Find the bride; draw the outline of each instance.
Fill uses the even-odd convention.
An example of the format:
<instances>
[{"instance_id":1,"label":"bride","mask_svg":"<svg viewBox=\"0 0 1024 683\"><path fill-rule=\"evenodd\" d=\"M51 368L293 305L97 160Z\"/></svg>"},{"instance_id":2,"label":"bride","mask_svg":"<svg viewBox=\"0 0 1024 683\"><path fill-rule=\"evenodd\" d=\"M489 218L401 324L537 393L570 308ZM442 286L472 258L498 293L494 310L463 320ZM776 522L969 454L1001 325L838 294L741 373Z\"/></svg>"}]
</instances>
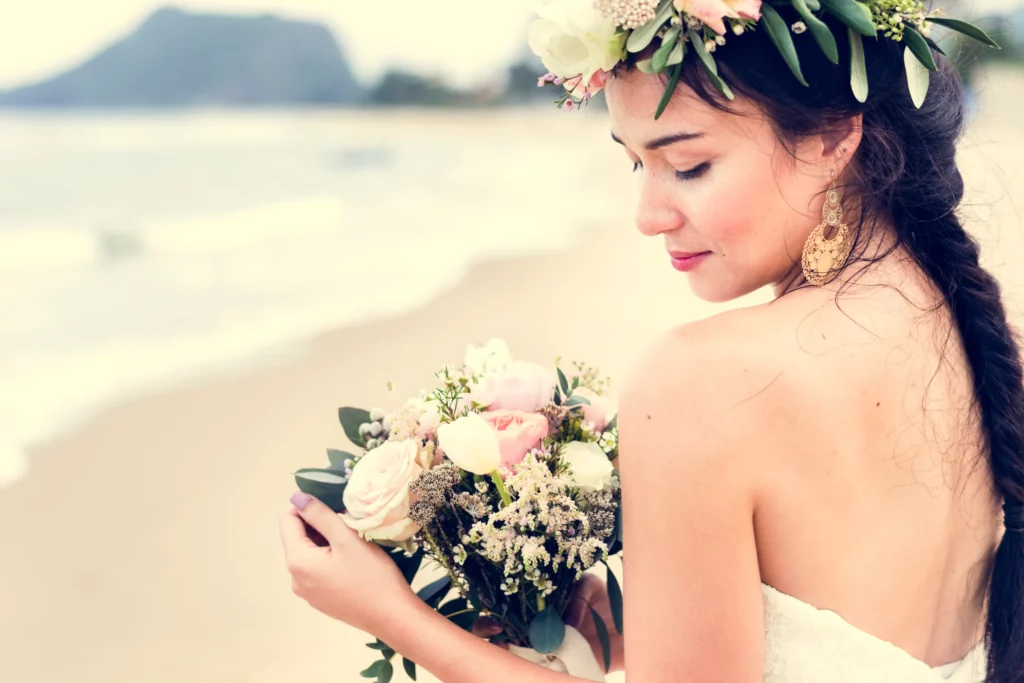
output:
<instances>
[{"instance_id":1,"label":"bride","mask_svg":"<svg viewBox=\"0 0 1024 683\"><path fill-rule=\"evenodd\" d=\"M776 295L770 304L737 310L671 330L643 351L620 397L619 423L624 519L625 635L613 634L613 666L635 681L994 682L1024 682L1024 388L1020 352L993 277L979 265L979 250L955 215L965 187L954 156L965 118L963 88L952 66L938 53L927 96L918 108L908 87L909 52L895 36L862 40L831 14L818 13L844 57L835 65L786 6L775 11L756 0L677 0L667 29L688 37L688 57L659 73L649 73L654 45L621 62L622 48L573 84L568 109L604 85L612 138L643 183L636 226L667 249L667 264L685 273L696 295L720 303L770 286ZM541 668L458 628L419 601L386 554L357 536L320 502L298 493L282 521L282 534L295 592L323 613L373 634L447 683L560 683L570 676ZM577 27L596 20L591 0L564 0L530 36L549 68L566 54L567 11ZM587 603L609 618L604 583L588 574L567 617L600 650ZM787 13L782 28L798 48L801 83L779 51L778 13ZM849 60L863 44L867 94L851 87ZM602 3L608 12L654 12L655 1ZM302 519L324 534L331 547L318 548L305 534ZM710 4L730 10L725 17L700 14ZM717 37L701 45L694 28Z\"/></svg>"}]
</instances>

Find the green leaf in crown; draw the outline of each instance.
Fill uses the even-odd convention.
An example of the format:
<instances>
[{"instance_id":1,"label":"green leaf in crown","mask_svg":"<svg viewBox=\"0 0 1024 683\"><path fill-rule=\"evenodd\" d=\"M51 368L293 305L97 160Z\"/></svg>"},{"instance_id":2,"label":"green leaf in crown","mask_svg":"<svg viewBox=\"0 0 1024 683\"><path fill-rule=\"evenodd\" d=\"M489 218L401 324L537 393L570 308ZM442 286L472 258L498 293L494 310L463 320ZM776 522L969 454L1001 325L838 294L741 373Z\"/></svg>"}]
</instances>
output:
<instances>
[{"instance_id":1,"label":"green leaf in crown","mask_svg":"<svg viewBox=\"0 0 1024 683\"><path fill-rule=\"evenodd\" d=\"M817 47L833 65L848 59L852 91L859 101L866 101L870 91L865 59L865 40L888 40L904 43L908 87L915 105L921 107L927 94L930 73L939 69L933 52L943 52L929 34L935 24L997 49L998 45L982 30L963 21L946 17L940 8L929 12L921 0L553 0L538 11L539 18L531 25L527 40L550 72L539 79L538 86L552 84L565 89L555 103L565 110L576 109L602 90L610 73L625 64L649 74L663 74L668 83L654 118L661 117L679 81L684 60L692 52L713 85L730 101L735 97L717 67L713 52L750 30L764 30L798 82L807 86L794 36L809 31ZM847 28L850 50L843 56L825 18L830 17Z\"/></svg>"}]
</instances>

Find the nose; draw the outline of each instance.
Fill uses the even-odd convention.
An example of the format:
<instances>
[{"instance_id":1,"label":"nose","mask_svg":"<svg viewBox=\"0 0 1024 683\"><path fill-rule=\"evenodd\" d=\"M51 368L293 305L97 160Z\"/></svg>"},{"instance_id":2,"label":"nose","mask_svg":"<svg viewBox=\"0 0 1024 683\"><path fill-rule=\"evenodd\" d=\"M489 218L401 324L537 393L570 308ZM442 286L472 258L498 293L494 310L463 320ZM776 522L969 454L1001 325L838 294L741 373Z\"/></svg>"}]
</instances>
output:
<instances>
[{"instance_id":1,"label":"nose","mask_svg":"<svg viewBox=\"0 0 1024 683\"><path fill-rule=\"evenodd\" d=\"M657 180L645 178L636 215L636 225L640 233L650 237L676 230L683 226L685 221L683 215L671 200L671 195L667 188Z\"/></svg>"}]
</instances>

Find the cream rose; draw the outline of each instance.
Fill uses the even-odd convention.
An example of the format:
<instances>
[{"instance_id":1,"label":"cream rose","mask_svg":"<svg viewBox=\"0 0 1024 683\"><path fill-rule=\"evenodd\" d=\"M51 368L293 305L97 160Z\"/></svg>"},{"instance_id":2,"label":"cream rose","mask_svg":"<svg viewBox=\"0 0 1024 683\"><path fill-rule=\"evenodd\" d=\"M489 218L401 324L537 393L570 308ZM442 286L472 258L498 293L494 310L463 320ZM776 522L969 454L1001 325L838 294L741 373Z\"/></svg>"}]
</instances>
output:
<instances>
[{"instance_id":1,"label":"cream rose","mask_svg":"<svg viewBox=\"0 0 1024 683\"><path fill-rule=\"evenodd\" d=\"M593 0L556 0L538 10L539 18L530 25L527 36L530 47L541 59L550 72L564 79L569 79L582 75L582 83L589 83L597 70L611 71L621 59L626 33L616 35L616 27L611 19L602 14Z\"/></svg>"},{"instance_id":2,"label":"cream rose","mask_svg":"<svg viewBox=\"0 0 1024 683\"><path fill-rule=\"evenodd\" d=\"M511 364L513 359L507 345L503 340L494 338L481 347L471 345L467 347L464 363L467 374L474 376L486 376L503 370Z\"/></svg>"},{"instance_id":3,"label":"cream rose","mask_svg":"<svg viewBox=\"0 0 1024 683\"><path fill-rule=\"evenodd\" d=\"M497 433L501 455L501 466L508 468L521 462L529 451L540 446L542 441L549 434L549 426L547 418L540 414L506 410L498 410L485 413L482 416Z\"/></svg>"},{"instance_id":4,"label":"cream rose","mask_svg":"<svg viewBox=\"0 0 1024 683\"><path fill-rule=\"evenodd\" d=\"M368 540L406 541L420 528L409 519L409 486L423 470L417 461L418 444L411 440L387 442L363 455L355 467L343 495L345 511L341 516L347 525Z\"/></svg>"},{"instance_id":5,"label":"cream rose","mask_svg":"<svg viewBox=\"0 0 1024 683\"><path fill-rule=\"evenodd\" d=\"M571 477L575 484L583 491L592 491L601 490L611 485L614 468L604 451L597 444L590 442L571 442L562 450L562 460L568 464L571 470Z\"/></svg>"},{"instance_id":6,"label":"cream rose","mask_svg":"<svg viewBox=\"0 0 1024 683\"><path fill-rule=\"evenodd\" d=\"M501 463L501 454L498 435L494 428L477 413L471 413L452 422L440 425L437 430L438 445L447 457L461 469L480 475L487 475L497 470Z\"/></svg>"},{"instance_id":7,"label":"cream rose","mask_svg":"<svg viewBox=\"0 0 1024 683\"><path fill-rule=\"evenodd\" d=\"M701 21L720 35L724 35L726 32L725 17L736 19L742 18L759 20L761 15L760 11L762 0L674 0L674 6L678 10Z\"/></svg>"},{"instance_id":8,"label":"cream rose","mask_svg":"<svg viewBox=\"0 0 1024 683\"><path fill-rule=\"evenodd\" d=\"M535 412L549 403L553 399L555 378L551 370L538 364L524 361L516 361L503 371L484 378L473 389L471 395L472 399L488 406L488 410L513 410L527 412Z\"/></svg>"}]
</instances>

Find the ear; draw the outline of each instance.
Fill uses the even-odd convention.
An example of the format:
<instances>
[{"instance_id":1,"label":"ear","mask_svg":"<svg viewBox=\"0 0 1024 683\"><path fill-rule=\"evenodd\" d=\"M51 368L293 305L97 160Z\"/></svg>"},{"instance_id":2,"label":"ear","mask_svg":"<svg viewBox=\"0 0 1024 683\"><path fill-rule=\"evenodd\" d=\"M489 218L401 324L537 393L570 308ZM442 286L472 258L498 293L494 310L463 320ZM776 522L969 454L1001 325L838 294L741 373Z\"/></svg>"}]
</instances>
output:
<instances>
[{"instance_id":1,"label":"ear","mask_svg":"<svg viewBox=\"0 0 1024 683\"><path fill-rule=\"evenodd\" d=\"M827 166L829 170L834 170L836 177L840 177L847 166L854 156L861 142L863 130L863 114L859 114L840 120L834 123L826 130L818 135L818 142L815 146L819 151L819 163Z\"/></svg>"}]
</instances>

